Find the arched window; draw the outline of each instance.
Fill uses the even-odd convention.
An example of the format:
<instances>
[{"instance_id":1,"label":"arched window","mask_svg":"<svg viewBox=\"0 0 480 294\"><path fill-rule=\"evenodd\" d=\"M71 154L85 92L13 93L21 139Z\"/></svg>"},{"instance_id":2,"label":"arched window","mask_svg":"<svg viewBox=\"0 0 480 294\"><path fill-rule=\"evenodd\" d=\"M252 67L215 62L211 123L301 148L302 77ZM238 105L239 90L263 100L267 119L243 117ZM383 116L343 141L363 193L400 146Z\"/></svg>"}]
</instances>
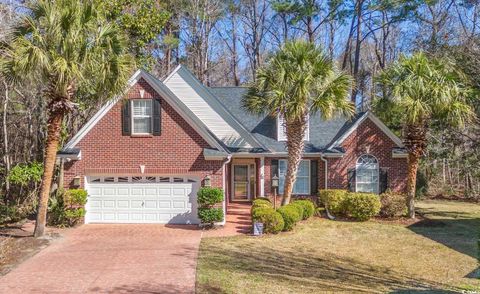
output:
<instances>
[{"instance_id":1,"label":"arched window","mask_svg":"<svg viewBox=\"0 0 480 294\"><path fill-rule=\"evenodd\" d=\"M379 165L377 160L374 156L366 154L361 156L357 161L356 168L356 192L363 192L374 193L379 194Z\"/></svg>"}]
</instances>

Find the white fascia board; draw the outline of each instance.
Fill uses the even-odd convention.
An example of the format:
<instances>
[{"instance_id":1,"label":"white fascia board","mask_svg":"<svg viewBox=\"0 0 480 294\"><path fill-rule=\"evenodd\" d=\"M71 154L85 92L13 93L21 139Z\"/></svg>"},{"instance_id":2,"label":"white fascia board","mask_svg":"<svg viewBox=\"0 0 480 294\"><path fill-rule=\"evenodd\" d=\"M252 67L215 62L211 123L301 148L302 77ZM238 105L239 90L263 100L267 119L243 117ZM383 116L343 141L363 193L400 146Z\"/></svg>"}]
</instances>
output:
<instances>
[{"instance_id":1,"label":"white fascia board","mask_svg":"<svg viewBox=\"0 0 480 294\"><path fill-rule=\"evenodd\" d=\"M232 153L232 158L252 158L271 157L288 157L288 153L286 152L275 152L271 153ZM340 158L344 156L344 153L333 154L329 153L313 152L309 153L302 153L303 158L304 157L319 157L323 156L329 158Z\"/></svg>"},{"instance_id":2,"label":"white fascia board","mask_svg":"<svg viewBox=\"0 0 480 294\"><path fill-rule=\"evenodd\" d=\"M369 111L354 123L347 131L338 139L334 142L333 142L329 148L340 146L346 138L347 138L357 129L360 124L364 122L367 118L369 119L378 127L399 147L404 147L403 142L380 120L370 112Z\"/></svg>"},{"instance_id":3,"label":"white fascia board","mask_svg":"<svg viewBox=\"0 0 480 294\"><path fill-rule=\"evenodd\" d=\"M138 69L129 80L126 88L122 94L116 96L108 101L76 134L63 148L74 148L81 140L111 109L122 97L134 85L143 77L156 92L164 99L195 129L211 146L223 151L226 151L208 131L201 121L197 119L193 113L184 113L189 111L185 106L182 107L178 104L182 102L165 86L159 81L157 82L148 74L144 70Z\"/></svg>"},{"instance_id":4,"label":"white fascia board","mask_svg":"<svg viewBox=\"0 0 480 294\"><path fill-rule=\"evenodd\" d=\"M181 78L183 73L187 78L185 81L187 83L195 90L200 92L200 97L204 97L208 99L207 104L213 103L215 107L212 107L212 110L217 112L225 121L228 124L244 139L252 146L268 149L262 144L247 130L244 127L218 100L208 89L206 86L201 83L189 69L179 64L164 80L164 84L167 84L170 79L178 72ZM218 113L219 110L222 113Z\"/></svg>"},{"instance_id":5,"label":"white fascia board","mask_svg":"<svg viewBox=\"0 0 480 294\"><path fill-rule=\"evenodd\" d=\"M64 159L77 160L81 160L81 151L77 154L57 154L56 157L60 159Z\"/></svg>"},{"instance_id":6,"label":"white fascia board","mask_svg":"<svg viewBox=\"0 0 480 294\"><path fill-rule=\"evenodd\" d=\"M132 86L136 84L142 75L142 70L137 70L128 81L127 85L124 91L120 95L115 96L106 103L79 131L68 141L64 148L72 148L76 146L80 141L101 119L104 115L110 111L110 110Z\"/></svg>"},{"instance_id":7,"label":"white fascia board","mask_svg":"<svg viewBox=\"0 0 480 294\"><path fill-rule=\"evenodd\" d=\"M408 158L408 153L396 153L392 151L392 158Z\"/></svg>"}]
</instances>

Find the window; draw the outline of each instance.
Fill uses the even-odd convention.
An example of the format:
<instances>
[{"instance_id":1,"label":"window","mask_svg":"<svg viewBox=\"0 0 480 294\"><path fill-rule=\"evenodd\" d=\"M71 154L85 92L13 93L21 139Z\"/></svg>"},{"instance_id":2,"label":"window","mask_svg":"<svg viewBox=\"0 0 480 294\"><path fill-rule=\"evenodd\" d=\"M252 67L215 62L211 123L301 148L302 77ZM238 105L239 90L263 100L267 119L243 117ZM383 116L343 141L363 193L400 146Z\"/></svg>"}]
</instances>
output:
<instances>
[{"instance_id":1,"label":"window","mask_svg":"<svg viewBox=\"0 0 480 294\"><path fill-rule=\"evenodd\" d=\"M277 119L277 141L286 141L287 139L286 129L284 117L280 115L279 115ZM305 135L304 140L307 141L309 140L309 115L307 118L307 126Z\"/></svg>"},{"instance_id":2,"label":"window","mask_svg":"<svg viewBox=\"0 0 480 294\"><path fill-rule=\"evenodd\" d=\"M132 126L133 134L152 134L152 100L143 99L141 100L132 100Z\"/></svg>"},{"instance_id":3,"label":"window","mask_svg":"<svg viewBox=\"0 0 480 294\"><path fill-rule=\"evenodd\" d=\"M356 169L356 192L379 193L379 167L377 159L371 155L363 155L357 160Z\"/></svg>"},{"instance_id":4,"label":"window","mask_svg":"<svg viewBox=\"0 0 480 294\"><path fill-rule=\"evenodd\" d=\"M299 165L299 168L297 172L297 177L293 187L293 194L302 195L310 195L310 160L302 160ZM287 170L287 160L279 160L278 167L279 173L278 178L279 176L279 193L282 194L284 193L285 178Z\"/></svg>"}]
</instances>

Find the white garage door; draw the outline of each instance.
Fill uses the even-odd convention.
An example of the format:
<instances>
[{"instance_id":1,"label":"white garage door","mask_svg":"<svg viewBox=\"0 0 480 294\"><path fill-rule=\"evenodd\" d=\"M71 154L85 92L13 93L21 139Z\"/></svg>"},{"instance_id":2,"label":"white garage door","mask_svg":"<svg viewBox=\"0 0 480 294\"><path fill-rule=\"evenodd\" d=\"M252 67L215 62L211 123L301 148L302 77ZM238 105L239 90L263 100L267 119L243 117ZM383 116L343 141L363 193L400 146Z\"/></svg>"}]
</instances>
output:
<instances>
[{"instance_id":1,"label":"white garage door","mask_svg":"<svg viewBox=\"0 0 480 294\"><path fill-rule=\"evenodd\" d=\"M88 177L86 186L88 193L85 222L90 223L143 223L198 224L197 211L197 195L199 180L191 177L162 177L158 176L138 177L125 176L125 177L112 176L110 177Z\"/></svg>"}]
</instances>

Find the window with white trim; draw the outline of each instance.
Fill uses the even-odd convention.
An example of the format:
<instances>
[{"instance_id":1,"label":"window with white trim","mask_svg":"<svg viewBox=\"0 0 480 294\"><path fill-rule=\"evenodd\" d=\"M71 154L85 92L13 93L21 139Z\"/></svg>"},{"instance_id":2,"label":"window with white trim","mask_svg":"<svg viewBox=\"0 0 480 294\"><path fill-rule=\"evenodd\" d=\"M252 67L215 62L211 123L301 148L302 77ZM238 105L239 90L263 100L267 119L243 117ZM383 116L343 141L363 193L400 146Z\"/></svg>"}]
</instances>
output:
<instances>
[{"instance_id":1,"label":"window with white trim","mask_svg":"<svg viewBox=\"0 0 480 294\"><path fill-rule=\"evenodd\" d=\"M146 99L142 99L140 100L132 100L132 134L152 134L152 100Z\"/></svg>"},{"instance_id":2,"label":"window with white trim","mask_svg":"<svg viewBox=\"0 0 480 294\"><path fill-rule=\"evenodd\" d=\"M356 184L356 192L376 193L377 195L379 192L379 165L377 159L371 155L367 154L362 156L357 160L356 169L356 176L355 180Z\"/></svg>"},{"instance_id":3,"label":"window with white trim","mask_svg":"<svg viewBox=\"0 0 480 294\"><path fill-rule=\"evenodd\" d=\"M310 176L311 178L310 171L310 160L301 160L299 166L297 173L297 177L293 187L293 194L300 195L310 195L311 191L310 190L310 182L311 184ZM278 161L279 181L279 194L284 194L285 178L287 170L287 160L282 159Z\"/></svg>"},{"instance_id":4,"label":"window with white trim","mask_svg":"<svg viewBox=\"0 0 480 294\"><path fill-rule=\"evenodd\" d=\"M277 141L287 141L287 138L285 121L284 117L281 115L280 114L277 118ZM304 138L305 141L309 141L309 116L307 116L307 126Z\"/></svg>"}]
</instances>

